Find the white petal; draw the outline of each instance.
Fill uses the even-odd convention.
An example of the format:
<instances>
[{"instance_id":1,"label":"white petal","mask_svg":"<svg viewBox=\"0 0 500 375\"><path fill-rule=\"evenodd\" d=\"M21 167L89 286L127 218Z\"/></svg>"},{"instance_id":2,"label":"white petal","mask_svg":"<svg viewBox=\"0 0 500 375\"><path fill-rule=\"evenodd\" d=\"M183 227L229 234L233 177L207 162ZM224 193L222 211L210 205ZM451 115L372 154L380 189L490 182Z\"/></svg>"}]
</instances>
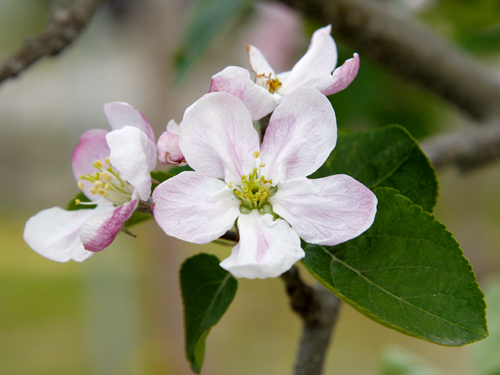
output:
<instances>
[{"instance_id":1,"label":"white petal","mask_svg":"<svg viewBox=\"0 0 500 375\"><path fill-rule=\"evenodd\" d=\"M256 84L250 79L250 73L245 69L239 67L231 66L213 76L209 92L227 92L241 100L249 110L252 116L252 120L256 121L260 119L273 111L277 105L276 101L271 93L263 87Z\"/></svg>"},{"instance_id":2,"label":"white petal","mask_svg":"<svg viewBox=\"0 0 500 375\"><path fill-rule=\"evenodd\" d=\"M273 69L269 64L261 52L258 48L254 46L248 45L247 49L250 65L253 72L257 75L265 75L269 76L270 74L275 77L275 73Z\"/></svg>"},{"instance_id":3,"label":"white petal","mask_svg":"<svg viewBox=\"0 0 500 375\"><path fill-rule=\"evenodd\" d=\"M111 244L125 223L131 216L138 204L138 200L132 200L110 211L89 217L85 222L79 234L80 239L85 249L93 252L97 252L102 250Z\"/></svg>"},{"instance_id":4,"label":"white petal","mask_svg":"<svg viewBox=\"0 0 500 375\"><path fill-rule=\"evenodd\" d=\"M110 149L110 160L112 165L119 171L121 176L133 186L137 189L141 200L148 201L151 191L151 180L150 173L154 168L156 164L156 145L147 137L145 133L135 127L130 126L126 126L120 129L110 132L105 136Z\"/></svg>"},{"instance_id":5,"label":"white petal","mask_svg":"<svg viewBox=\"0 0 500 375\"><path fill-rule=\"evenodd\" d=\"M295 262L303 258L305 254L300 245L300 240L298 236L284 220L278 219L275 222L270 214L260 215L257 210L253 210L250 214L240 214L238 221L238 226L240 238L239 242L232 250L231 255L220 263L221 267L227 270L236 277L255 278L259 278L276 277L290 269Z\"/></svg>"},{"instance_id":6,"label":"white petal","mask_svg":"<svg viewBox=\"0 0 500 375\"><path fill-rule=\"evenodd\" d=\"M234 195L232 190L222 181L208 177L196 172L184 172L162 183L154 190L152 202L153 214L157 222L166 234L186 241L201 244L210 242L220 237L233 226L235 220L239 214L240 201Z\"/></svg>"},{"instance_id":7,"label":"white petal","mask_svg":"<svg viewBox=\"0 0 500 375\"><path fill-rule=\"evenodd\" d=\"M127 103L123 102L112 102L104 105L104 111L112 130L117 130L122 128L125 126L132 126L136 127L145 133L152 142L156 143L153 131L147 119L136 109Z\"/></svg>"},{"instance_id":8,"label":"white petal","mask_svg":"<svg viewBox=\"0 0 500 375\"><path fill-rule=\"evenodd\" d=\"M169 121L166 127L166 131L178 135L180 135L180 125L176 123L176 121L172 119L172 120Z\"/></svg>"},{"instance_id":9,"label":"white petal","mask_svg":"<svg viewBox=\"0 0 500 375\"><path fill-rule=\"evenodd\" d=\"M97 159L104 163L105 157L109 157L110 151L106 141L106 135L108 131L100 129L94 129L84 132L79 141L72 154L72 167L74 176L77 181L81 180L86 188L82 192L92 201L100 200L102 197L91 194L89 190L93 185L91 182L81 179L81 176L85 176L88 174L93 175L97 170L93 165Z\"/></svg>"},{"instance_id":10,"label":"white petal","mask_svg":"<svg viewBox=\"0 0 500 375\"><path fill-rule=\"evenodd\" d=\"M334 175L325 178L310 180L306 178L299 178L279 183L277 193L268 199L275 212L289 222L301 238L310 243L333 246L356 237L365 231L372 225L376 212L377 199L374 193L362 184L351 177L346 175Z\"/></svg>"},{"instance_id":11,"label":"white petal","mask_svg":"<svg viewBox=\"0 0 500 375\"><path fill-rule=\"evenodd\" d=\"M172 165L183 166L187 165L184 156L181 151L179 147L179 142L180 136L169 131L165 131L159 138L157 143L158 153L158 158L161 163L167 165Z\"/></svg>"},{"instance_id":12,"label":"white petal","mask_svg":"<svg viewBox=\"0 0 500 375\"><path fill-rule=\"evenodd\" d=\"M335 70L329 80L313 85L321 92L326 95L330 95L338 92L343 90L349 86L352 82L356 76L359 70L360 62L359 56L356 52L353 58L346 60L344 64Z\"/></svg>"},{"instance_id":13,"label":"white petal","mask_svg":"<svg viewBox=\"0 0 500 375\"><path fill-rule=\"evenodd\" d=\"M223 179L227 182L240 183L241 176L252 172L255 160L252 156L254 152L259 150L259 140L258 135L254 128L249 111L241 101L228 93L208 93L192 105L184 115L181 128L180 148L188 164L196 171L210 177Z\"/></svg>"},{"instance_id":14,"label":"white petal","mask_svg":"<svg viewBox=\"0 0 500 375\"><path fill-rule=\"evenodd\" d=\"M300 86L313 77L326 73L330 74L334 69L337 63L337 49L334 41L330 34L331 32L331 26L329 25L315 31L313 35L307 52L296 64L292 69L286 80L282 82L282 86L279 91L282 95L290 93L294 89Z\"/></svg>"},{"instance_id":15,"label":"white petal","mask_svg":"<svg viewBox=\"0 0 500 375\"><path fill-rule=\"evenodd\" d=\"M310 88L298 88L284 98L282 103L276 109L271 117L261 148L261 161L266 164L262 172L267 179L272 179L276 182L309 175L318 169L326 160L335 146L337 137L337 130L334 110L326 97L317 90Z\"/></svg>"},{"instance_id":16,"label":"white petal","mask_svg":"<svg viewBox=\"0 0 500 375\"><path fill-rule=\"evenodd\" d=\"M94 209L87 209L72 211L68 211L58 207L55 207L41 211L27 221L24 231L24 239L31 248L41 255L49 259L60 262L66 262L70 260L83 261L89 257L94 253L85 250L79 238L79 233L85 222L88 218L97 214L107 211L112 210L114 206L110 205L99 205Z\"/></svg>"}]
</instances>

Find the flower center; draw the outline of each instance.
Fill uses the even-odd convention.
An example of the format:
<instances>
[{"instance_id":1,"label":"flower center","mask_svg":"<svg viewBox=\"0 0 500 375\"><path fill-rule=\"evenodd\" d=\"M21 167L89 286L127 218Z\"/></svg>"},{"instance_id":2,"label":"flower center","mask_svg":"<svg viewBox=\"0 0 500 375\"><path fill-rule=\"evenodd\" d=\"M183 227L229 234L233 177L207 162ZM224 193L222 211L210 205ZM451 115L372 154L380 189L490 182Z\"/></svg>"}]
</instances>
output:
<instances>
[{"instance_id":1,"label":"flower center","mask_svg":"<svg viewBox=\"0 0 500 375\"><path fill-rule=\"evenodd\" d=\"M261 173L261 168L265 166L265 164L260 164L258 168L254 168L252 174L241 176L241 186L236 186L233 191L235 195L242 203L240 207L240 212L244 214L250 213L253 209L257 209L262 214L270 213L274 215L271 204L268 202L268 198L276 193L277 187L272 185L272 179L267 180ZM256 159L259 157L259 152L255 151L253 155ZM228 187L233 188L232 182L228 182Z\"/></svg>"},{"instance_id":2,"label":"flower center","mask_svg":"<svg viewBox=\"0 0 500 375\"><path fill-rule=\"evenodd\" d=\"M270 93L274 93L279 90L279 89L282 85L282 84L278 78L272 78L272 73L268 73L270 74L268 75L264 74L257 75L257 79L263 87L267 89Z\"/></svg>"},{"instance_id":3,"label":"flower center","mask_svg":"<svg viewBox=\"0 0 500 375\"><path fill-rule=\"evenodd\" d=\"M119 172L112 166L108 157L104 158L107 165L105 169L105 165L101 160L96 160L93 165L96 170L95 174L88 174L85 176L80 176L81 179L93 183L90 188L86 187L83 181L78 181L78 187L82 190L88 188L91 194L100 196L113 203L118 206L130 201L133 191L133 187L127 182L121 178ZM81 202L77 202L78 205Z\"/></svg>"}]
</instances>

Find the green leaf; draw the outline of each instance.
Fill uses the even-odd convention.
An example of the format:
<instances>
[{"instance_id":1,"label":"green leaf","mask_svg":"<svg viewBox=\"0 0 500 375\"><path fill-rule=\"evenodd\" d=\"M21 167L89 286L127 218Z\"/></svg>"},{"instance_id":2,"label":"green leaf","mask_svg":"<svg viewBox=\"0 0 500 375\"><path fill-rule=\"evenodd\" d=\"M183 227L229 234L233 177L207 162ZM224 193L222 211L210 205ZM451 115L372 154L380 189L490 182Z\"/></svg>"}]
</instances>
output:
<instances>
[{"instance_id":1,"label":"green leaf","mask_svg":"<svg viewBox=\"0 0 500 375\"><path fill-rule=\"evenodd\" d=\"M211 41L216 35L228 22L231 18L239 13L243 13L243 10L251 5L251 0L197 0L192 10L192 16L183 43L177 53L175 60L175 65L178 75L182 78L197 58L199 58Z\"/></svg>"},{"instance_id":2,"label":"green leaf","mask_svg":"<svg viewBox=\"0 0 500 375\"><path fill-rule=\"evenodd\" d=\"M358 237L345 243L332 247L308 244L304 246L306 253L303 263L313 275L326 287L363 314L383 325L408 335L446 346L459 346L485 338L488 334L485 317L485 303L471 267L451 233L431 215L393 189L379 188L374 190L378 200L377 215L370 229Z\"/></svg>"},{"instance_id":3,"label":"green leaf","mask_svg":"<svg viewBox=\"0 0 500 375\"><path fill-rule=\"evenodd\" d=\"M439 375L442 373L436 369L421 358L398 347L391 347L384 350L382 358L380 375Z\"/></svg>"},{"instance_id":4,"label":"green leaf","mask_svg":"<svg viewBox=\"0 0 500 375\"><path fill-rule=\"evenodd\" d=\"M221 318L228 308L236 293L238 283L236 279L228 272L219 266L219 259L215 256L202 253L187 259L181 267L180 274L181 289L184 306L185 332L186 342L186 354L192 369L196 373L200 373L204 359L206 338L211 329Z\"/></svg>"},{"instance_id":5,"label":"green leaf","mask_svg":"<svg viewBox=\"0 0 500 375\"><path fill-rule=\"evenodd\" d=\"M70 211L84 209L93 209L97 206L95 205L91 205L83 204L85 205L78 204L78 205L75 203L77 198L78 199L82 202L90 202L90 200L82 193L84 192L80 192L66 205L66 210Z\"/></svg>"},{"instance_id":6,"label":"green leaf","mask_svg":"<svg viewBox=\"0 0 500 375\"><path fill-rule=\"evenodd\" d=\"M438 184L435 171L428 159L419 147L417 141L402 127L394 125L378 130L346 134L341 132L338 137L337 146L323 166L310 177L315 178L325 177L334 174L346 174L356 179L371 189L378 187L389 187L394 188L407 197L415 204L422 206L426 211L431 212L436 203L438 192Z\"/></svg>"},{"instance_id":7,"label":"green leaf","mask_svg":"<svg viewBox=\"0 0 500 375\"><path fill-rule=\"evenodd\" d=\"M475 364L476 374L481 375L500 375L500 356L497 354L500 353L500 279L490 280L485 289L486 301L488 308L488 327L491 335L486 339L480 342L470 346L473 362Z\"/></svg>"}]
</instances>

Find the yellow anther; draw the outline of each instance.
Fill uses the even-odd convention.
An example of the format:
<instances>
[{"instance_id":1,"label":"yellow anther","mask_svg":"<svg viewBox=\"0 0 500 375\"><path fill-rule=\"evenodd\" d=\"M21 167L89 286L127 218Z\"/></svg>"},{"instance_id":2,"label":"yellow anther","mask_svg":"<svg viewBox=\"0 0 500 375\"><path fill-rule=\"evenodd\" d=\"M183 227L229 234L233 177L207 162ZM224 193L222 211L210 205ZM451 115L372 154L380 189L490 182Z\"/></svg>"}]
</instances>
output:
<instances>
[{"instance_id":1,"label":"yellow anther","mask_svg":"<svg viewBox=\"0 0 500 375\"><path fill-rule=\"evenodd\" d=\"M94 186L90 189L91 194L95 194L94 195L98 193L98 189Z\"/></svg>"},{"instance_id":2,"label":"yellow anther","mask_svg":"<svg viewBox=\"0 0 500 375\"><path fill-rule=\"evenodd\" d=\"M80 199L75 199L75 204L78 205L82 202L81 201Z\"/></svg>"},{"instance_id":3,"label":"yellow anther","mask_svg":"<svg viewBox=\"0 0 500 375\"><path fill-rule=\"evenodd\" d=\"M260 165L259 163L259 167L263 168L263 166L264 168L266 164L265 163L261 163Z\"/></svg>"},{"instance_id":4,"label":"yellow anther","mask_svg":"<svg viewBox=\"0 0 500 375\"><path fill-rule=\"evenodd\" d=\"M104 172L100 174L100 178L103 180L107 181L111 181L112 177L109 173L105 172Z\"/></svg>"},{"instance_id":5,"label":"yellow anther","mask_svg":"<svg viewBox=\"0 0 500 375\"><path fill-rule=\"evenodd\" d=\"M103 161L97 160L95 162L95 166L98 168L103 168L104 166L105 165L101 162Z\"/></svg>"},{"instance_id":6,"label":"yellow anther","mask_svg":"<svg viewBox=\"0 0 500 375\"><path fill-rule=\"evenodd\" d=\"M231 181L230 180L227 184L228 188L232 189L233 187L233 185Z\"/></svg>"},{"instance_id":7,"label":"yellow anther","mask_svg":"<svg viewBox=\"0 0 500 375\"><path fill-rule=\"evenodd\" d=\"M98 172L95 172L93 176L92 177L97 180L101 177L100 176Z\"/></svg>"},{"instance_id":8,"label":"yellow anther","mask_svg":"<svg viewBox=\"0 0 500 375\"><path fill-rule=\"evenodd\" d=\"M98 194L105 196L107 196L107 194L104 190L100 189L98 192Z\"/></svg>"},{"instance_id":9,"label":"yellow anther","mask_svg":"<svg viewBox=\"0 0 500 375\"><path fill-rule=\"evenodd\" d=\"M102 188L104 184L100 181L96 181L94 184L94 187L98 188Z\"/></svg>"},{"instance_id":10,"label":"yellow anther","mask_svg":"<svg viewBox=\"0 0 500 375\"><path fill-rule=\"evenodd\" d=\"M240 191L236 190L235 193L237 196L241 197L242 195L242 193Z\"/></svg>"},{"instance_id":11,"label":"yellow anther","mask_svg":"<svg viewBox=\"0 0 500 375\"><path fill-rule=\"evenodd\" d=\"M242 181L246 181L248 178L248 176L247 175L243 175L241 178Z\"/></svg>"},{"instance_id":12,"label":"yellow anther","mask_svg":"<svg viewBox=\"0 0 500 375\"><path fill-rule=\"evenodd\" d=\"M110 188L110 184L105 184L104 187L104 189L109 190Z\"/></svg>"},{"instance_id":13,"label":"yellow anther","mask_svg":"<svg viewBox=\"0 0 500 375\"><path fill-rule=\"evenodd\" d=\"M247 194L249 193L245 194L245 198L250 199L251 198L249 194Z\"/></svg>"},{"instance_id":14,"label":"yellow anther","mask_svg":"<svg viewBox=\"0 0 500 375\"><path fill-rule=\"evenodd\" d=\"M83 190L84 189L84 185L82 181L78 181L77 185L79 189Z\"/></svg>"},{"instance_id":15,"label":"yellow anther","mask_svg":"<svg viewBox=\"0 0 500 375\"><path fill-rule=\"evenodd\" d=\"M248 186L243 186L243 190L246 192L248 192Z\"/></svg>"},{"instance_id":16,"label":"yellow anther","mask_svg":"<svg viewBox=\"0 0 500 375\"><path fill-rule=\"evenodd\" d=\"M266 181L268 182L266 183L272 184L272 182L273 184L272 179L270 179Z\"/></svg>"},{"instance_id":17,"label":"yellow anther","mask_svg":"<svg viewBox=\"0 0 500 375\"><path fill-rule=\"evenodd\" d=\"M111 165L109 157L106 157L105 160L105 162L109 165Z\"/></svg>"},{"instance_id":18,"label":"yellow anther","mask_svg":"<svg viewBox=\"0 0 500 375\"><path fill-rule=\"evenodd\" d=\"M258 158L260 155L259 151L254 151L252 155L254 158Z\"/></svg>"}]
</instances>

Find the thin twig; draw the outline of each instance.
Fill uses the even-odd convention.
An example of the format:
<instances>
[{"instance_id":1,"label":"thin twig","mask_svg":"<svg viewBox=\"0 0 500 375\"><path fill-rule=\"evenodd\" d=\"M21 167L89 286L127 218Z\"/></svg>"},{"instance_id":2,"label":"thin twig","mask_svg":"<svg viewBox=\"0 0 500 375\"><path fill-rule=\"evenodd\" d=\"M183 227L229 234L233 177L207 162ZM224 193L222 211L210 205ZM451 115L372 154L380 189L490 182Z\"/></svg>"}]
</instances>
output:
<instances>
[{"instance_id":1,"label":"thin twig","mask_svg":"<svg viewBox=\"0 0 500 375\"><path fill-rule=\"evenodd\" d=\"M76 39L91 20L96 11L106 0L77 0L68 7L56 10L53 15L52 20L43 32L26 42L23 48L0 65L0 83L9 78L15 77L34 63L45 56L54 56L58 54Z\"/></svg>"},{"instance_id":2,"label":"thin twig","mask_svg":"<svg viewBox=\"0 0 500 375\"><path fill-rule=\"evenodd\" d=\"M420 25L397 15L385 4L371 0L280 0L323 24L332 24L333 35L341 37L357 48L362 58L366 56L404 78L420 85L448 101L478 120L485 121L494 117L500 117L500 83L492 71L452 46L439 36Z\"/></svg>"},{"instance_id":3,"label":"thin twig","mask_svg":"<svg viewBox=\"0 0 500 375\"><path fill-rule=\"evenodd\" d=\"M454 133L447 134L433 137L421 143L421 147L436 168L442 168L448 166L456 166L462 171L468 171L494 161L500 158L500 121L479 127L470 125L463 129Z\"/></svg>"},{"instance_id":4,"label":"thin twig","mask_svg":"<svg viewBox=\"0 0 500 375\"><path fill-rule=\"evenodd\" d=\"M306 284L300 277L297 267L293 266L290 270L281 275L282 279L284 280L292 309L302 318L303 322L302 336L300 342L295 365L294 375L322 375L325 356L338 315L341 300L318 283L313 287Z\"/></svg>"}]
</instances>

